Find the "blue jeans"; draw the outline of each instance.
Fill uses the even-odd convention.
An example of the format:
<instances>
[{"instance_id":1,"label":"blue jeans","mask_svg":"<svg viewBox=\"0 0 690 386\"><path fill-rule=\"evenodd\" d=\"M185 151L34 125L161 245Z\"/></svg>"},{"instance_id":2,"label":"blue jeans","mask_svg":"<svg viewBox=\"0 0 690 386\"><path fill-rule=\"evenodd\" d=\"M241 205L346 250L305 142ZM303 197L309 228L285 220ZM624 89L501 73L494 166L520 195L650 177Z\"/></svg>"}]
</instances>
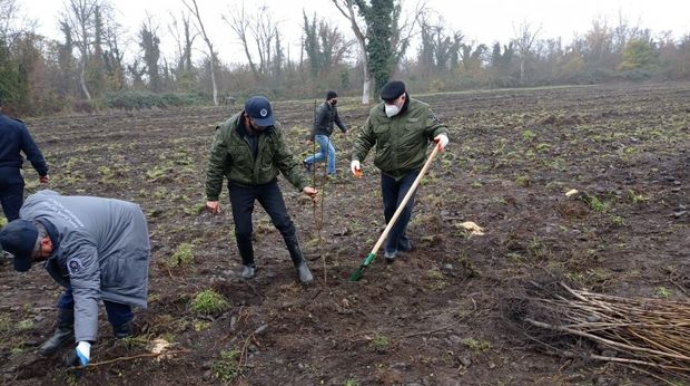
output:
<instances>
[{"instance_id":1,"label":"blue jeans","mask_svg":"<svg viewBox=\"0 0 690 386\"><path fill-rule=\"evenodd\" d=\"M307 157L303 162L310 166L317 162L320 162L327 158L327 173L332 175L335 174L335 166L336 160L335 149L329 136L323 135L315 135L315 141L320 145L320 151L312 156Z\"/></svg>"},{"instance_id":2,"label":"blue jeans","mask_svg":"<svg viewBox=\"0 0 690 386\"><path fill-rule=\"evenodd\" d=\"M116 303L107 301L103 301L106 309L108 320L112 326L116 327L132 320L134 315L133 314L131 306L124 304ZM63 293L59 296L57 307L63 309L74 309L74 299L71 289L65 289Z\"/></svg>"},{"instance_id":3,"label":"blue jeans","mask_svg":"<svg viewBox=\"0 0 690 386\"><path fill-rule=\"evenodd\" d=\"M384 216L387 224L389 223L398 207L416 179L419 172L415 171L409 173L398 181L387 175L381 172L381 185L384 208ZM395 224L390 231L384 247L386 253L392 254L397 252L399 246L404 245L409 246L409 241L405 234L406 228L411 218L416 191L415 191L407 203L404 209L399 216Z\"/></svg>"}]
</instances>

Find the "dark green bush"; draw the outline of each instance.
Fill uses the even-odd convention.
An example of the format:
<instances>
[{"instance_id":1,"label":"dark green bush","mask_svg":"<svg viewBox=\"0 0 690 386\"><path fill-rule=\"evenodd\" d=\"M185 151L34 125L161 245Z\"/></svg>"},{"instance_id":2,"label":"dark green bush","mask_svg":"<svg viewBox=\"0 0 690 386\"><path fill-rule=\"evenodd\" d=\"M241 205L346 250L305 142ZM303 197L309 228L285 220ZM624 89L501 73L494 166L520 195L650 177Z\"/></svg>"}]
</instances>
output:
<instances>
[{"instance_id":1,"label":"dark green bush","mask_svg":"<svg viewBox=\"0 0 690 386\"><path fill-rule=\"evenodd\" d=\"M126 91L122 92L108 94L105 99L105 107L115 109L134 110L156 108L181 107L181 106L200 105L206 102L205 98L198 94L176 94L172 93L158 94L148 92L136 91Z\"/></svg>"}]
</instances>

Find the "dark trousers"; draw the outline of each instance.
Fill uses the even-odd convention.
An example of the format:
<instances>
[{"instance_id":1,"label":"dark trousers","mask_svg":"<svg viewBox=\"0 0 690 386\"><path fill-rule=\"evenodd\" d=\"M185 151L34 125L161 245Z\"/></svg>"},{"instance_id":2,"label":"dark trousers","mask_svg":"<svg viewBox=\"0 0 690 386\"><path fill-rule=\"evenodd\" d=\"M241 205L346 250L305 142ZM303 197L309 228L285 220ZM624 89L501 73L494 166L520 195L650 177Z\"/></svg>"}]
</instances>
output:
<instances>
[{"instance_id":1,"label":"dark trousers","mask_svg":"<svg viewBox=\"0 0 690 386\"><path fill-rule=\"evenodd\" d=\"M253 228L252 217L255 201L258 201L271 218L273 224L281 234L288 245L296 242L296 229L289 215L281 192L276 179L266 184L251 186L242 186L232 183L228 183L232 212L235 225L235 234L238 248L244 265L254 266L252 240Z\"/></svg>"},{"instance_id":2,"label":"dark trousers","mask_svg":"<svg viewBox=\"0 0 690 386\"><path fill-rule=\"evenodd\" d=\"M19 214L23 201L24 182L22 177L18 168L2 167L0 169L0 203L5 216L9 222L19 218Z\"/></svg>"},{"instance_id":3,"label":"dark trousers","mask_svg":"<svg viewBox=\"0 0 690 386\"><path fill-rule=\"evenodd\" d=\"M384 215L387 225L392 218L396 210L411 187L419 172L414 171L409 173L398 181L387 175L381 172L381 185L384 208ZM384 248L387 253L396 253L399 245L409 243L405 234L406 228L411 218L416 191L407 203L404 210L402 211L395 224L390 231Z\"/></svg>"},{"instance_id":4,"label":"dark trousers","mask_svg":"<svg viewBox=\"0 0 690 386\"><path fill-rule=\"evenodd\" d=\"M111 325L117 327L132 320L134 315L131 306L123 304L106 301L104 303L108 319ZM74 300L71 288L67 289L59 296L57 307L60 309L74 309Z\"/></svg>"}]
</instances>

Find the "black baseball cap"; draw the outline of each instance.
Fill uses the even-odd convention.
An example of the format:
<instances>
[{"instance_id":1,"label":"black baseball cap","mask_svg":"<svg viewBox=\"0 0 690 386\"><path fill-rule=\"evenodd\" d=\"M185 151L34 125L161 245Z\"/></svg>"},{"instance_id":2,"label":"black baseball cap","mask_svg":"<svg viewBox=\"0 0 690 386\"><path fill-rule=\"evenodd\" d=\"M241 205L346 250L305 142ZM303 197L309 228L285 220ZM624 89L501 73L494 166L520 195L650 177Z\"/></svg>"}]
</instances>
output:
<instances>
[{"instance_id":1,"label":"black baseball cap","mask_svg":"<svg viewBox=\"0 0 690 386\"><path fill-rule=\"evenodd\" d=\"M33 259L39 249L39 233L38 229L34 223L30 221L22 219L17 219L6 225L0 232L0 244L4 250L10 253L14 256L13 260L15 271L24 272L28 271L31 267Z\"/></svg>"},{"instance_id":2,"label":"black baseball cap","mask_svg":"<svg viewBox=\"0 0 690 386\"><path fill-rule=\"evenodd\" d=\"M276 123L272 113L272 108L268 99L262 96L253 96L246 101L245 106L245 111L255 124L259 126L272 126Z\"/></svg>"}]
</instances>

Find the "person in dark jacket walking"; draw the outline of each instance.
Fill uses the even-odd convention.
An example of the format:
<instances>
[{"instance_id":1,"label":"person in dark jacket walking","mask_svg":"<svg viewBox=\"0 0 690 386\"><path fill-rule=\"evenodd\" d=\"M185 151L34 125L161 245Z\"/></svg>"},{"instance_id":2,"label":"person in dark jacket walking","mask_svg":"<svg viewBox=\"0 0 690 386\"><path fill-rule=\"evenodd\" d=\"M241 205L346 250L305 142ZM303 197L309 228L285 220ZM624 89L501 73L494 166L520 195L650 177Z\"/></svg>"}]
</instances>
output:
<instances>
[{"instance_id":1,"label":"person in dark jacket walking","mask_svg":"<svg viewBox=\"0 0 690 386\"><path fill-rule=\"evenodd\" d=\"M327 174L330 176L335 176L336 170L336 156L335 149L330 138L334 130L334 126L337 125L343 133L347 133L347 127L341 120L338 114L337 108L338 96L336 92L331 90L327 92L326 99L318 108L313 128L308 143L309 144L315 141L320 145L320 152L306 158L303 162L306 169L310 171L314 163L327 160Z\"/></svg>"},{"instance_id":2,"label":"person in dark jacket walking","mask_svg":"<svg viewBox=\"0 0 690 386\"><path fill-rule=\"evenodd\" d=\"M375 166L381 170L381 185L385 222L389 222L424 165L430 142L436 142L442 151L449 142L447 128L436 116L427 104L409 97L402 81L390 81L381 89L380 96L383 102L371 109L369 116L354 142L351 164L351 171L356 176L360 173L361 164L372 147L376 146ZM384 247L386 260L391 263L396 259L398 251L410 251L412 246L405 233L406 228L411 218L414 202L413 195L390 232Z\"/></svg>"},{"instance_id":3,"label":"person in dark jacket walking","mask_svg":"<svg viewBox=\"0 0 690 386\"><path fill-rule=\"evenodd\" d=\"M24 159L21 154L23 152L39 175L40 183L49 183L48 167L40 150L22 121L9 117L3 113L3 102L0 98L0 203L5 216L8 222L19 218L19 212L23 202L24 186L24 180L20 172Z\"/></svg>"},{"instance_id":4,"label":"person in dark jacket walking","mask_svg":"<svg viewBox=\"0 0 690 386\"><path fill-rule=\"evenodd\" d=\"M302 283L309 283L313 281L313 277L302 254L296 234L296 229L287 211L283 197L277 181L277 175L281 172L295 188L316 200L317 190L308 186L304 175L288 148L278 124L273 117L271 103L263 96L253 96L246 101L244 110L234 115L217 127L211 150L207 173L206 190L207 200L206 207L212 213L220 213L219 197L224 177L227 178L237 245L243 266L239 276L245 279L254 278L256 267L252 239L253 228L252 217L255 201L259 202L271 218L274 226L281 232L297 272L297 276Z\"/></svg>"},{"instance_id":5,"label":"person in dark jacket walking","mask_svg":"<svg viewBox=\"0 0 690 386\"><path fill-rule=\"evenodd\" d=\"M40 347L39 354L50 355L74 338L77 344L69 364L87 366L90 360L90 346L97 340L98 320L98 301L103 301L116 338L124 338L133 335L132 321L133 317L132 306L147 308L148 271L150 248L146 219L139 206L133 203L105 198L78 196L63 196L53 191L44 190L28 197L20 212L20 218L11 222L0 231L0 242L5 250L13 254L14 266L18 272L28 271L34 262L45 262L44 266L52 278L65 288L58 301L58 326L53 336Z\"/></svg>"}]
</instances>

